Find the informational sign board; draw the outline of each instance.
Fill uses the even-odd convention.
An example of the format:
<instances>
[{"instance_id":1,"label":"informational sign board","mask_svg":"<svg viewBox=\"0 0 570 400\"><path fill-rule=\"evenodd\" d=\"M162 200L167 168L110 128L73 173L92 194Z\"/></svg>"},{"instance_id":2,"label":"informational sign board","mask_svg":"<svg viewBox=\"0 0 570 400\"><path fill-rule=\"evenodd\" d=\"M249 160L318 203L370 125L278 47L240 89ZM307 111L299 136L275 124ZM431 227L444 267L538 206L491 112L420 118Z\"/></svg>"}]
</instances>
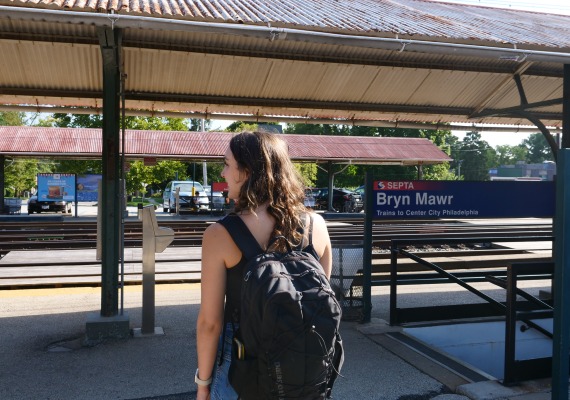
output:
<instances>
[{"instance_id":1,"label":"informational sign board","mask_svg":"<svg viewBox=\"0 0 570 400\"><path fill-rule=\"evenodd\" d=\"M39 201L60 201L64 200L69 201L75 201L76 179L75 174L45 173L41 173L37 175L38 190L37 195Z\"/></svg>"},{"instance_id":2,"label":"informational sign board","mask_svg":"<svg viewBox=\"0 0 570 400\"><path fill-rule=\"evenodd\" d=\"M77 175L77 202L85 202L98 201L98 182L102 179L102 175L98 174L88 174L84 175Z\"/></svg>"},{"instance_id":3,"label":"informational sign board","mask_svg":"<svg viewBox=\"0 0 570 400\"><path fill-rule=\"evenodd\" d=\"M555 186L553 181L513 181L481 182L459 181L390 181L374 180L373 185L373 195L374 200L373 213L373 219L418 219L441 218L514 218L534 217L543 218L553 217L555 208Z\"/></svg>"},{"instance_id":4,"label":"informational sign board","mask_svg":"<svg viewBox=\"0 0 570 400\"><path fill-rule=\"evenodd\" d=\"M227 190L228 186L227 182L213 182L211 186L212 186L212 191L217 192L222 192L225 190Z\"/></svg>"}]
</instances>

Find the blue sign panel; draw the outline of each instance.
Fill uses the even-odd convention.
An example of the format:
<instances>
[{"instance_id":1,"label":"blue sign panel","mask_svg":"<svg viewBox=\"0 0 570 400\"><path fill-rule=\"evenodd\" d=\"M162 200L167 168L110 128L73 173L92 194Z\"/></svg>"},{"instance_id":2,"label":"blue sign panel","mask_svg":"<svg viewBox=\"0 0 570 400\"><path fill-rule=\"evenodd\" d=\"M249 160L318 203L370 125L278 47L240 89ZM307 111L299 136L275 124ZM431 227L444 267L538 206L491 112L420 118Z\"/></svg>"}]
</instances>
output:
<instances>
[{"instance_id":1,"label":"blue sign panel","mask_svg":"<svg viewBox=\"0 0 570 400\"><path fill-rule=\"evenodd\" d=\"M89 202L98 201L98 182L102 179L102 175L98 174L88 174L86 175L79 175L77 178L77 198L78 202Z\"/></svg>"},{"instance_id":2,"label":"blue sign panel","mask_svg":"<svg viewBox=\"0 0 570 400\"><path fill-rule=\"evenodd\" d=\"M432 218L507 218L539 217L544 218L553 217L555 208L555 186L553 181L536 181L478 182L456 181L374 181L373 186L374 198L373 219Z\"/></svg>"},{"instance_id":3,"label":"blue sign panel","mask_svg":"<svg viewBox=\"0 0 570 400\"><path fill-rule=\"evenodd\" d=\"M45 173L41 173L37 175L38 191L37 196L39 201L59 201L63 200L70 201L75 201L75 174Z\"/></svg>"}]
</instances>

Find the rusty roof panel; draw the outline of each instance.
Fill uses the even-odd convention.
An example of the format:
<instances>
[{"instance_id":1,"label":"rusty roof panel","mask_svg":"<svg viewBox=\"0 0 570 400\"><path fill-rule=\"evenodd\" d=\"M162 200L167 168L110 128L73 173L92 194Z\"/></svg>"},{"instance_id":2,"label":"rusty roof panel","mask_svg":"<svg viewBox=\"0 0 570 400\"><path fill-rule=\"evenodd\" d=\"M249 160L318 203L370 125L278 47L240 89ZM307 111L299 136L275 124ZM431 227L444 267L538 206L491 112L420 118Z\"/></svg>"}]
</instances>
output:
<instances>
[{"instance_id":1,"label":"rusty roof panel","mask_svg":"<svg viewBox=\"0 0 570 400\"><path fill-rule=\"evenodd\" d=\"M397 0L383 1L361 0L346 1L330 0L290 0L285 2L258 0L162 0L121 1L95 0L88 2L84 0L69 0L65 2L58 0L0 0L0 4L29 6L39 8L63 9L72 11L107 12L113 11L120 13L192 20L292 27L338 32L379 35L385 34L468 40L473 40L509 44L532 44L551 47L570 47L570 16L550 14L548 20L540 13L508 9L491 8L471 5L453 4L423 0Z\"/></svg>"},{"instance_id":2,"label":"rusty roof panel","mask_svg":"<svg viewBox=\"0 0 570 400\"><path fill-rule=\"evenodd\" d=\"M448 156L427 139L417 138L403 138L336 136L284 135L280 136L288 143L291 158L295 160L314 161L327 161L380 164L396 162L404 164L415 163L439 163L451 160ZM15 156L62 156L70 158L98 158L101 154L101 129L77 128L7 127L0 127L0 153ZM189 159L222 159L233 134L225 132L194 132L126 130L126 151L128 159L149 156L160 158Z\"/></svg>"}]
</instances>

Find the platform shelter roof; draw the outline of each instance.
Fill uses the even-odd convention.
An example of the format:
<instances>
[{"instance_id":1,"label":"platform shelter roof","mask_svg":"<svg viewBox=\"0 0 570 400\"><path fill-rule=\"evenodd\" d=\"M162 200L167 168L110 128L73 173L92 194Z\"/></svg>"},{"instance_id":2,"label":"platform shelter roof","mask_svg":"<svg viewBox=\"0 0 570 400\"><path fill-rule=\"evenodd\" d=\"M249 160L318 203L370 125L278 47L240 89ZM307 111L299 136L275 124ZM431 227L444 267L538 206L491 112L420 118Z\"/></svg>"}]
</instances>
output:
<instances>
[{"instance_id":1,"label":"platform shelter roof","mask_svg":"<svg viewBox=\"0 0 570 400\"><path fill-rule=\"evenodd\" d=\"M322 136L282 134L282 138L288 143L291 157L294 161L313 162L321 162L332 161L336 163L412 165L441 163L452 160L428 139L419 138L366 137L344 136ZM15 157L47 157L56 158L97 159L101 158L101 129L77 128L5 127L0 127L0 154ZM169 131L125 130L125 153L127 159L137 159L222 160L234 133L222 132L191 132Z\"/></svg>"},{"instance_id":2,"label":"platform shelter roof","mask_svg":"<svg viewBox=\"0 0 570 400\"><path fill-rule=\"evenodd\" d=\"M527 117L529 113L549 127L561 128L563 63L570 63L570 16L419 0L292 0L288 1L236 0L171 0L118 1L0 0L0 109L52 112L101 113L102 100L102 46L120 46L125 103L128 114L267 121L277 121L411 127L439 127L443 124L497 124L535 129ZM120 43L115 43L104 30L121 28Z\"/></svg>"}]
</instances>

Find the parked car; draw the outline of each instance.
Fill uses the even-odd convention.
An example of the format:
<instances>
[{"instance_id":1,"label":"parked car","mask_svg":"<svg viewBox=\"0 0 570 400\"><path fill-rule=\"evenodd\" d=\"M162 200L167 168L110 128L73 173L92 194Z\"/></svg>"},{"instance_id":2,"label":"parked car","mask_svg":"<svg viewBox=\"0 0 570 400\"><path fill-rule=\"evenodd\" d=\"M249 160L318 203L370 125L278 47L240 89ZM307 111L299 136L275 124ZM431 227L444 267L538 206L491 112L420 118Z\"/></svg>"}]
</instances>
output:
<instances>
[{"instance_id":1,"label":"parked car","mask_svg":"<svg viewBox=\"0 0 570 400\"><path fill-rule=\"evenodd\" d=\"M333 191L332 207L337 211L342 212L360 212L363 208L363 203L362 196L359 194L346 189L336 188ZM319 191L315 199L316 207L320 209L328 210L328 188L321 188Z\"/></svg>"},{"instance_id":2,"label":"parked car","mask_svg":"<svg viewBox=\"0 0 570 400\"><path fill-rule=\"evenodd\" d=\"M194 181L170 181L167 185L163 193L163 212L176 213L176 204L175 200L177 187L179 190L179 211L182 212L187 211L192 212L209 211L210 207L210 200L204 188L201 183Z\"/></svg>"},{"instance_id":3,"label":"parked car","mask_svg":"<svg viewBox=\"0 0 570 400\"><path fill-rule=\"evenodd\" d=\"M70 214L72 209L72 202L67 201L63 200L51 201L38 201L37 196L32 196L28 201L28 214L47 212L57 212L66 213Z\"/></svg>"}]
</instances>

